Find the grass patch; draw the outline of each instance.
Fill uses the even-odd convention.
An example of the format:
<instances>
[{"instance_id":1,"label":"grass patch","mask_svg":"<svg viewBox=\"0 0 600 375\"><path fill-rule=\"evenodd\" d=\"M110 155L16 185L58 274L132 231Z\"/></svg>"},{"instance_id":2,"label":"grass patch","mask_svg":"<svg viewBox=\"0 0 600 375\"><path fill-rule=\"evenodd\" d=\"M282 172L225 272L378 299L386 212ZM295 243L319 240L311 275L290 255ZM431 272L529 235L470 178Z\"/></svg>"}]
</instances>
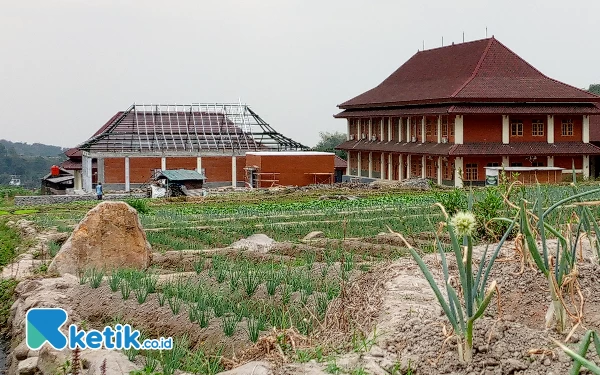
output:
<instances>
[{"instance_id":1,"label":"grass patch","mask_svg":"<svg viewBox=\"0 0 600 375\"><path fill-rule=\"evenodd\" d=\"M0 268L6 265L12 261L16 254L16 247L20 244L21 240L20 236L17 230L10 228L6 226L6 222L0 222Z\"/></svg>"},{"instance_id":2,"label":"grass patch","mask_svg":"<svg viewBox=\"0 0 600 375\"><path fill-rule=\"evenodd\" d=\"M15 210L13 213L17 215L22 215L38 213L39 211L35 209L25 209L21 210Z\"/></svg>"},{"instance_id":3,"label":"grass patch","mask_svg":"<svg viewBox=\"0 0 600 375\"><path fill-rule=\"evenodd\" d=\"M8 328L8 324L7 324L10 313L10 309L14 301L14 291L18 283L15 279L7 279L5 280L0 280L0 328L0 333L4 333L3 331Z\"/></svg>"},{"instance_id":4,"label":"grass patch","mask_svg":"<svg viewBox=\"0 0 600 375\"><path fill-rule=\"evenodd\" d=\"M0 210L0 216L7 215L11 214L10 213L10 212Z\"/></svg>"}]
</instances>

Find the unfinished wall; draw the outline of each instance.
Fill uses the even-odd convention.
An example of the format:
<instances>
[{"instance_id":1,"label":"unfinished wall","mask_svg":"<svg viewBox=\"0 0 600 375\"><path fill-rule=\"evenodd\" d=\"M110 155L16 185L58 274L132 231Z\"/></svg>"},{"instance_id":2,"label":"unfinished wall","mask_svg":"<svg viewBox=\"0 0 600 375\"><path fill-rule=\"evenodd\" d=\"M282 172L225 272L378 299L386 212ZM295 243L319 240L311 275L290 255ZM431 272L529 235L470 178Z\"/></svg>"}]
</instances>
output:
<instances>
[{"instance_id":1,"label":"unfinished wall","mask_svg":"<svg viewBox=\"0 0 600 375\"><path fill-rule=\"evenodd\" d=\"M309 173L334 173L334 155L254 155L248 154L246 157L246 164L248 167L255 166L259 168L260 173L280 173L277 177L279 180L277 184L282 185L286 185L303 186L313 184L315 180L315 176ZM317 182L321 183L330 181L327 176L317 176ZM265 182L259 187L270 187L273 182ZM271 180L273 176L268 176L264 178Z\"/></svg>"}]
</instances>

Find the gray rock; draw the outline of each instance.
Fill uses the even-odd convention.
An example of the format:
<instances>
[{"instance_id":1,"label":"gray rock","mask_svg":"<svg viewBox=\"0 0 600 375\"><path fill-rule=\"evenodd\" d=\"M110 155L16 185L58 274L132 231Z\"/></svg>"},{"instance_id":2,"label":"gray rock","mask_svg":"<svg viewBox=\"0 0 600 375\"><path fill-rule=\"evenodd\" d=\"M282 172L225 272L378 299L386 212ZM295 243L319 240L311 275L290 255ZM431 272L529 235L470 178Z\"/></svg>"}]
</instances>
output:
<instances>
[{"instance_id":1,"label":"gray rock","mask_svg":"<svg viewBox=\"0 0 600 375\"><path fill-rule=\"evenodd\" d=\"M29 349L26 344L25 340L24 339L13 351L14 358L20 361L25 360L27 357L28 359Z\"/></svg>"},{"instance_id":2,"label":"gray rock","mask_svg":"<svg viewBox=\"0 0 600 375\"><path fill-rule=\"evenodd\" d=\"M276 241L264 234L254 234L245 239L240 240L232 244L231 247L235 249L263 253L268 253L273 245Z\"/></svg>"},{"instance_id":3,"label":"gray rock","mask_svg":"<svg viewBox=\"0 0 600 375\"><path fill-rule=\"evenodd\" d=\"M219 375L269 375L273 373L269 363L261 361L260 362L250 362L237 368L227 371L219 373Z\"/></svg>"},{"instance_id":4,"label":"gray rock","mask_svg":"<svg viewBox=\"0 0 600 375\"><path fill-rule=\"evenodd\" d=\"M32 357L24 360L18 363L17 368L17 374L20 375L31 375L35 374L38 368L37 367L38 361L38 357Z\"/></svg>"},{"instance_id":5,"label":"gray rock","mask_svg":"<svg viewBox=\"0 0 600 375\"><path fill-rule=\"evenodd\" d=\"M323 232L319 231L313 231L309 233L303 238L303 241L309 241L315 239L324 238L325 236Z\"/></svg>"}]
</instances>

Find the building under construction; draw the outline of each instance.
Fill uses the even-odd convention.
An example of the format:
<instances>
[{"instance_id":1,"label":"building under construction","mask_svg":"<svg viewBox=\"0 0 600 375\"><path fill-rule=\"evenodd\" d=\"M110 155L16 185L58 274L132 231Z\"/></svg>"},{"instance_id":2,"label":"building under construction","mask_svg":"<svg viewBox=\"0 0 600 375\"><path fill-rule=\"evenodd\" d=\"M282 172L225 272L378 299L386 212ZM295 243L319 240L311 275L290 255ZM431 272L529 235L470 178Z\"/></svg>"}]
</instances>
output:
<instances>
[{"instance_id":1,"label":"building under construction","mask_svg":"<svg viewBox=\"0 0 600 375\"><path fill-rule=\"evenodd\" d=\"M206 177L205 186L243 186L247 180L246 152L301 151L309 148L276 131L245 104L142 105L134 104L124 111L117 113L88 140L65 153L70 158L61 167L73 171L75 176L75 188L90 192L96 182L101 182L107 189L127 191L150 182L159 170L174 170L178 169L195 170Z\"/></svg>"}]
</instances>

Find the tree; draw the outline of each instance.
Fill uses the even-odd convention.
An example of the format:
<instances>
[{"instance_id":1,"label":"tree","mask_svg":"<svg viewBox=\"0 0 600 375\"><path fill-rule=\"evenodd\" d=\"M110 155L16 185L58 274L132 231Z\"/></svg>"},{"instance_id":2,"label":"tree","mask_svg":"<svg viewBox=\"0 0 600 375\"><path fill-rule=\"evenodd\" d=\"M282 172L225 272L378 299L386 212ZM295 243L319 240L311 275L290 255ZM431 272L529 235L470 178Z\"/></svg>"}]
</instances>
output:
<instances>
[{"instance_id":1,"label":"tree","mask_svg":"<svg viewBox=\"0 0 600 375\"><path fill-rule=\"evenodd\" d=\"M600 95L600 84L590 84L588 91L597 95Z\"/></svg>"},{"instance_id":2,"label":"tree","mask_svg":"<svg viewBox=\"0 0 600 375\"><path fill-rule=\"evenodd\" d=\"M347 140L346 134L339 132L329 133L331 132L318 132L321 139L313 149L315 151L329 152L333 152L341 158L346 159L346 152L342 150L337 150L334 148Z\"/></svg>"}]
</instances>

